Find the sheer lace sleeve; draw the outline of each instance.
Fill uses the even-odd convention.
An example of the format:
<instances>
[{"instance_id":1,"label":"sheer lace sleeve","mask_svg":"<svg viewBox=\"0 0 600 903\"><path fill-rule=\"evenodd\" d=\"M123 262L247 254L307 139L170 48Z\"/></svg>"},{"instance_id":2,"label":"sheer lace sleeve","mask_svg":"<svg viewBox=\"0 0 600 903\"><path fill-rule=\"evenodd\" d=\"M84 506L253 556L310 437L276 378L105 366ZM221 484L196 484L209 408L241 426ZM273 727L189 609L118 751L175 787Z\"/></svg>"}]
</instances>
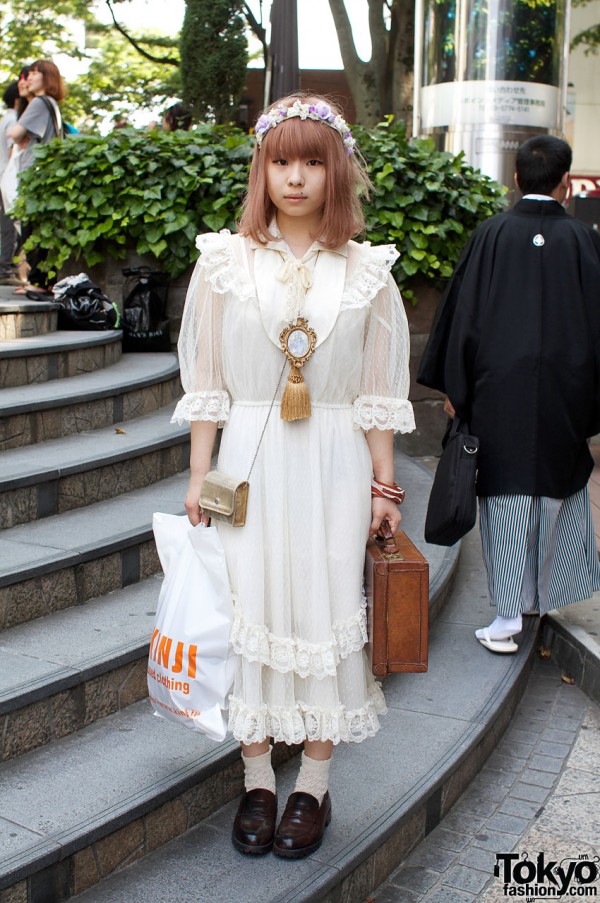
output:
<instances>
[{"instance_id":1,"label":"sheer lace sleeve","mask_svg":"<svg viewBox=\"0 0 600 903\"><path fill-rule=\"evenodd\" d=\"M388 274L385 284L377 292L372 299L365 340L360 393L354 404L353 415L355 425L367 431L373 428L405 433L416 429L412 405L408 400L409 386L409 358L410 348L408 324L402 300L392 277Z\"/></svg>"},{"instance_id":2,"label":"sheer lace sleeve","mask_svg":"<svg viewBox=\"0 0 600 903\"><path fill-rule=\"evenodd\" d=\"M223 262L227 256L232 235L218 235L202 236L199 245L202 252L192 275L185 302L178 345L181 379L185 394L179 402L173 415L172 422L182 423L194 420L208 420L223 425L229 418L229 395L225 387L222 371L222 332L224 293L228 289L214 276L217 271L222 272Z\"/></svg>"}]
</instances>

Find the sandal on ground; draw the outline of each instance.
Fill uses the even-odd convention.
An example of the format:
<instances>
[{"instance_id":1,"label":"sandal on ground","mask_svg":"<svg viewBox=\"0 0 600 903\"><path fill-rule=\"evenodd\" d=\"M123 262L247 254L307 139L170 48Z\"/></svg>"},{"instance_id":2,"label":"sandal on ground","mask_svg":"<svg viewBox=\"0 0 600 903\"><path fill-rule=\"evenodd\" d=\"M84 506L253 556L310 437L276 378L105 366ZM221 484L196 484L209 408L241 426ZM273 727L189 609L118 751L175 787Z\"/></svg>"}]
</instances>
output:
<instances>
[{"instance_id":1,"label":"sandal on ground","mask_svg":"<svg viewBox=\"0 0 600 903\"><path fill-rule=\"evenodd\" d=\"M53 301L54 297L53 293L42 290L28 290L25 294L29 300L38 301Z\"/></svg>"},{"instance_id":2,"label":"sandal on ground","mask_svg":"<svg viewBox=\"0 0 600 903\"><path fill-rule=\"evenodd\" d=\"M503 654L513 654L517 652L519 647L511 637L513 636L500 639L491 639L488 626L475 631L475 635L477 639L484 647L493 652Z\"/></svg>"}]
</instances>

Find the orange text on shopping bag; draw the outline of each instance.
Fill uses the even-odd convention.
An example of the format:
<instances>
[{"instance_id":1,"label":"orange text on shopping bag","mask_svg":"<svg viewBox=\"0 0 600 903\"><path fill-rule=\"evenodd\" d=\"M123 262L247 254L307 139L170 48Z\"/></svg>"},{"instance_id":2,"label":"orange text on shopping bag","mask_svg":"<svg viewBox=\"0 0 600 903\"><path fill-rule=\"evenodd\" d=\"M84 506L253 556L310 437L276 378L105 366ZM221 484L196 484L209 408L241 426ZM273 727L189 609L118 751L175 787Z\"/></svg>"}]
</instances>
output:
<instances>
[{"instance_id":1,"label":"orange text on shopping bag","mask_svg":"<svg viewBox=\"0 0 600 903\"><path fill-rule=\"evenodd\" d=\"M153 633L150 645L149 657L160 666L169 669L172 673L180 674L183 670L185 659L187 662L187 677L196 678L196 665L197 645L177 641L163 634L156 628Z\"/></svg>"}]
</instances>

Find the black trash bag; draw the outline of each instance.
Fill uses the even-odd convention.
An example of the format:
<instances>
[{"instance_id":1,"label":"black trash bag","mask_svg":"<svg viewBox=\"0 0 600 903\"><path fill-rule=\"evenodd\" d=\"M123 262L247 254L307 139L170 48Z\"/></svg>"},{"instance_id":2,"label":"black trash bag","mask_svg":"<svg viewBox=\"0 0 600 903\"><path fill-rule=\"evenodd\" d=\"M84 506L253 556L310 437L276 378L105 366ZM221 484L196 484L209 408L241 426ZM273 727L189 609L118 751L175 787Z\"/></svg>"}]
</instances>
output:
<instances>
[{"instance_id":1,"label":"black trash bag","mask_svg":"<svg viewBox=\"0 0 600 903\"><path fill-rule=\"evenodd\" d=\"M118 329L120 325L120 314L118 308L84 272L76 276L67 277L55 285L52 292L54 299L59 305L57 325L58 330L101 330Z\"/></svg>"},{"instance_id":2,"label":"black trash bag","mask_svg":"<svg viewBox=\"0 0 600 903\"><path fill-rule=\"evenodd\" d=\"M123 288L123 308L122 323L124 352L167 352L171 350L169 320L166 314L169 282L169 275L163 271L153 269L147 266L126 268L122 270L125 280Z\"/></svg>"}]
</instances>

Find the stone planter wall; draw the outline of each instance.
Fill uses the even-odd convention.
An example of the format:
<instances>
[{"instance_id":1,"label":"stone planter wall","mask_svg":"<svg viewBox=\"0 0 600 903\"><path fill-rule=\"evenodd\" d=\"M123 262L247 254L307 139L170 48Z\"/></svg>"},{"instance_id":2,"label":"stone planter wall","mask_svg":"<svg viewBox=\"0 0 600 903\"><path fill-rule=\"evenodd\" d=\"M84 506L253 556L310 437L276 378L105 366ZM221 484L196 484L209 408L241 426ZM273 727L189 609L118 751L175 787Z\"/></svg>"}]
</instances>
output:
<instances>
[{"instance_id":1,"label":"stone planter wall","mask_svg":"<svg viewBox=\"0 0 600 903\"><path fill-rule=\"evenodd\" d=\"M440 393L417 384L416 377L423 352L428 339L436 308L441 294L422 280L411 286L418 300L414 306L409 302L404 302L409 324L411 345L410 364L411 383L409 397L413 404L415 414L416 430L407 435L396 434L395 441L396 447L410 456L439 456L441 452L441 439L445 431L448 417L443 410L444 396Z\"/></svg>"},{"instance_id":2,"label":"stone planter wall","mask_svg":"<svg viewBox=\"0 0 600 903\"><path fill-rule=\"evenodd\" d=\"M405 302L411 337L411 355L410 360L411 382L410 400L413 402L417 427L414 433L396 436L396 446L403 452L411 456L439 455L441 451L440 442L446 428L447 418L443 411L443 396L439 393L417 385L416 376L420 359L426 344L440 294L423 281L411 285L418 300L417 305ZM144 265L160 268L155 259L128 251L125 257L119 261L109 257L101 264L90 268L80 261L71 261L61 273L61 277L85 271L95 281L108 296L121 307L124 278L121 272L123 268ZM172 348L176 346L187 288L194 268L190 268L170 284L167 312L170 320Z\"/></svg>"}]
</instances>

